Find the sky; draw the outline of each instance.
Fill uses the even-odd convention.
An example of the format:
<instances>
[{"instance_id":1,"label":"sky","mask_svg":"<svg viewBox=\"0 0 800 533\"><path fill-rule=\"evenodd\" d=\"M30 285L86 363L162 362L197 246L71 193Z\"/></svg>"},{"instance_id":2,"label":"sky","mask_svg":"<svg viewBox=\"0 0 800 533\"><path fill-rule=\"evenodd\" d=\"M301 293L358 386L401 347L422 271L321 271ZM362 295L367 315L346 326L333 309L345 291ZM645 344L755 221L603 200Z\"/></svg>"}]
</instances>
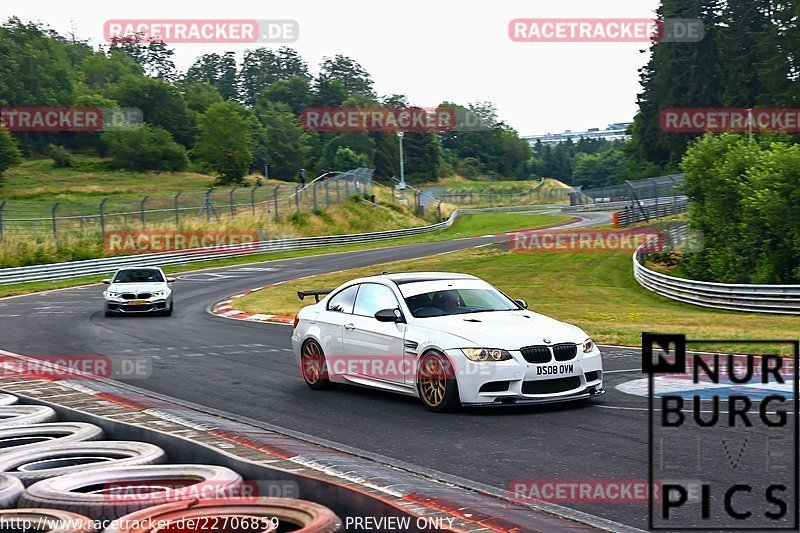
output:
<instances>
[{"instance_id":1,"label":"sky","mask_svg":"<svg viewBox=\"0 0 800 533\"><path fill-rule=\"evenodd\" d=\"M514 42L508 36L508 23L515 18L653 18L659 0L497 0L480 2L472 0L410 0L388 1L344 0L299 0L281 1L227 0L220 2L173 0L138 0L126 3L91 0L74 1L4 0L0 5L0 17L18 16L21 20L42 22L64 35L71 31L94 45L107 44L103 36L103 24L110 19L292 19L299 24L299 39L289 45L299 51L314 73L322 57L343 54L356 60L372 75L378 94L405 93L412 104L431 108L445 100L462 104L488 100L497 107L499 117L523 135L606 127L610 123L631 121L636 111L636 96L640 89L637 70L647 62L646 43L536 43ZM173 59L179 69L186 70L200 54L234 50L240 58L245 49L261 46L279 48L280 44L175 44Z\"/></svg>"}]
</instances>

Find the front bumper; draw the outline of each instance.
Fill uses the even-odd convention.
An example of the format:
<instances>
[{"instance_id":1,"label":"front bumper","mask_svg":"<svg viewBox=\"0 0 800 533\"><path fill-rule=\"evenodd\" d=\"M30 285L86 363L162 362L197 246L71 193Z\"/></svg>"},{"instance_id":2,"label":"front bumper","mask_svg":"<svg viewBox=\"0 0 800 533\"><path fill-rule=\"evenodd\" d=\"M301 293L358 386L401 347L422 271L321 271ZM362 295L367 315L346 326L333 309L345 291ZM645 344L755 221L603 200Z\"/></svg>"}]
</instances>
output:
<instances>
[{"instance_id":1,"label":"front bumper","mask_svg":"<svg viewBox=\"0 0 800 533\"><path fill-rule=\"evenodd\" d=\"M458 350L446 350L447 355L454 365L461 403L465 405L498 405L548 403L581 400L599 396L605 393L603 386L602 358L598 348L587 354L580 353L570 361L551 361L547 363L528 363L518 351L511 351L513 359L508 361L474 362L469 360ZM544 371L554 367L559 371L555 375Z\"/></svg>"},{"instance_id":2,"label":"front bumper","mask_svg":"<svg viewBox=\"0 0 800 533\"><path fill-rule=\"evenodd\" d=\"M132 304L128 301L124 300L106 300L106 310L110 312L125 314L142 314L165 311L170 307L170 300L163 298L146 299L144 304Z\"/></svg>"}]
</instances>

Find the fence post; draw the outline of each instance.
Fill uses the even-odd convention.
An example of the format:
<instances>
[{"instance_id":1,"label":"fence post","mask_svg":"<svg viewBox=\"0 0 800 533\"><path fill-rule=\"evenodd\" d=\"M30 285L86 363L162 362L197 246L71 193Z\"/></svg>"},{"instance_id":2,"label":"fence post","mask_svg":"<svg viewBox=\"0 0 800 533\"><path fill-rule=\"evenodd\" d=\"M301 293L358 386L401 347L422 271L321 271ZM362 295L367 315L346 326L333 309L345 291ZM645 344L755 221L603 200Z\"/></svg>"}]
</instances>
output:
<instances>
[{"instance_id":1,"label":"fence post","mask_svg":"<svg viewBox=\"0 0 800 533\"><path fill-rule=\"evenodd\" d=\"M349 177L346 177L345 180L345 193L348 198L350 196L349 187L350 183L349 181Z\"/></svg>"},{"instance_id":2,"label":"fence post","mask_svg":"<svg viewBox=\"0 0 800 533\"><path fill-rule=\"evenodd\" d=\"M326 209L330 208L329 187L327 180L324 183L325 194L326 204Z\"/></svg>"},{"instance_id":3,"label":"fence post","mask_svg":"<svg viewBox=\"0 0 800 533\"><path fill-rule=\"evenodd\" d=\"M252 189L251 192L251 211L253 216L255 216L255 193L257 188L261 185L257 183Z\"/></svg>"},{"instance_id":4,"label":"fence post","mask_svg":"<svg viewBox=\"0 0 800 533\"><path fill-rule=\"evenodd\" d=\"M145 205L146 202L149 197L148 196L144 196L141 201L140 204L140 211L142 227L145 228L146 226Z\"/></svg>"},{"instance_id":5,"label":"fence post","mask_svg":"<svg viewBox=\"0 0 800 533\"><path fill-rule=\"evenodd\" d=\"M105 216L104 207L109 198L104 198L99 205L99 213L101 228L101 234L103 239L105 239L106 228L105 221Z\"/></svg>"},{"instance_id":6,"label":"fence post","mask_svg":"<svg viewBox=\"0 0 800 533\"><path fill-rule=\"evenodd\" d=\"M178 191L174 197L174 208L176 225L180 225L179 204L179 197L181 196L182 192L183 191Z\"/></svg>"},{"instance_id":7,"label":"fence post","mask_svg":"<svg viewBox=\"0 0 800 533\"><path fill-rule=\"evenodd\" d=\"M204 208L206 212L207 218L207 220L210 220L211 216L211 201L210 196L212 192L214 189L214 187L211 187L206 191L204 203Z\"/></svg>"},{"instance_id":8,"label":"fence post","mask_svg":"<svg viewBox=\"0 0 800 533\"><path fill-rule=\"evenodd\" d=\"M312 187L313 199L313 209L315 213L318 210L317 205L317 183L314 183Z\"/></svg>"},{"instance_id":9,"label":"fence post","mask_svg":"<svg viewBox=\"0 0 800 533\"><path fill-rule=\"evenodd\" d=\"M299 194L300 196L301 185L298 184L295 189L295 200L296 212L300 213L300 201Z\"/></svg>"},{"instance_id":10,"label":"fence post","mask_svg":"<svg viewBox=\"0 0 800 533\"><path fill-rule=\"evenodd\" d=\"M278 191L281 185L277 185L273 192L274 196L275 219L277 222L279 214Z\"/></svg>"},{"instance_id":11,"label":"fence post","mask_svg":"<svg viewBox=\"0 0 800 533\"><path fill-rule=\"evenodd\" d=\"M235 218L234 196L235 191L238 189L238 186L234 186L231 190L229 194L229 199L231 218Z\"/></svg>"},{"instance_id":12,"label":"fence post","mask_svg":"<svg viewBox=\"0 0 800 533\"><path fill-rule=\"evenodd\" d=\"M53 204L52 211L51 210L52 216L52 225L54 241L57 241L57 224L56 213L57 209L61 202L57 202Z\"/></svg>"},{"instance_id":13,"label":"fence post","mask_svg":"<svg viewBox=\"0 0 800 533\"><path fill-rule=\"evenodd\" d=\"M6 200L4 200L0 202L0 242L4 241L3 240L4 227L3 220L3 213L4 207L6 203Z\"/></svg>"}]
</instances>

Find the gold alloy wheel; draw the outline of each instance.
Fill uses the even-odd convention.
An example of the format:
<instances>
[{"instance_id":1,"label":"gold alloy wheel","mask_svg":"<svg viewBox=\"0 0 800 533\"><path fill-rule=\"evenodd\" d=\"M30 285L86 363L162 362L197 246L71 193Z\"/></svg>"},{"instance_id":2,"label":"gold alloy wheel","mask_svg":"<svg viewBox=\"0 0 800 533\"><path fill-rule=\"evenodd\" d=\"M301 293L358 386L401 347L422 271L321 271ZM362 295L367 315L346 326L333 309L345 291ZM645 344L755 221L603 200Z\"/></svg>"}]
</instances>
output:
<instances>
[{"instance_id":1,"label":"gold alloy wheel","mask_svg":"<svg viewBox=\"0 0 800 533\"><path fill-rule=\"evenodd\" d=\"M304 379L310 384L315 384L321 379L322 373L322 369L324 362L324 358L318 345L314 342L307 342L303 348L302 355L302 371Z\"/></svg>"},{"instance_id":2,"label":"gold alloy wheel","mask_svg":"<svg viewBox=\"0 0 800 533\"><path fill-rule=\"evenodd\" d=\"M445 369L440 359L434 356L429 356L424 361L420 373L420 382L419 389L424 401L429 405L433 407L437 407L443 402L447 386Z\"/></svg>"}]
</instances>

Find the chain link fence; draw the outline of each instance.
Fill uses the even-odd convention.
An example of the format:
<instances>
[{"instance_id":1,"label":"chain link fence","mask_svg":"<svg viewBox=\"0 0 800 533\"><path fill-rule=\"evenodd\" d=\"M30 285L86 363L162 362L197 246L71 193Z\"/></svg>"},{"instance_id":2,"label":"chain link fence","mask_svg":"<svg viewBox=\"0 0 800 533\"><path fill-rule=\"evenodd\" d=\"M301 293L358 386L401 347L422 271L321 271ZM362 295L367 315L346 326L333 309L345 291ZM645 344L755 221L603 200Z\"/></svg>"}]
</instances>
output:
<instances>
[{"instance_id":1,"label":"chain link fence","mask_svg":"<svg viewBox=\"0 0 800 533\"><path fill-rule=\"evenodd\" d=\"M0 200L0 241L13 237L36 237L49 236L56 241L68 233L95 233L104 237L107 230L144 229L161 225L179 226L186 221L214 221L248 215L274 221L284 220L296 213L317 211L345 201L352 195L371 194L373 169L359 168L343 172L325 174L306 184L257 185L248 187L210 188L203 190L182 191L166 196L120 197L113 196L81 201L47 203L29 200Z\"/></svg>"}]
</instances>

